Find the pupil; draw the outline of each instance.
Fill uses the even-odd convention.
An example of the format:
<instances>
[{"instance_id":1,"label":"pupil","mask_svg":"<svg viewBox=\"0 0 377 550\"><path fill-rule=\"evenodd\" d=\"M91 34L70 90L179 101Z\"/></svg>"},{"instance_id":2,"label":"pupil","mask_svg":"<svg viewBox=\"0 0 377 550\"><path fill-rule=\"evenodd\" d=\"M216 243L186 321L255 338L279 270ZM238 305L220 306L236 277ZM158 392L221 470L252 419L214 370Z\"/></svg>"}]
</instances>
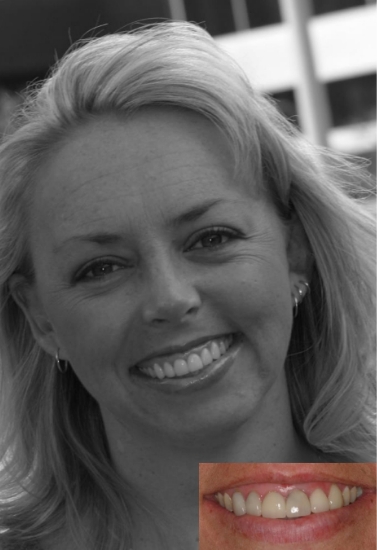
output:
<instances>
[{"instance_id":1,"label":"pupil","mask_svg":"<svg viewBox=\"0 0 377 550\"><path fill-rule=\"evenodd\" d=\"M203 243L205 247L206 246L212 246L216 245L221 244L221 235L215 235L217 234L213 235L212 235L205 238Z\"/></svg>"}]
</instances>

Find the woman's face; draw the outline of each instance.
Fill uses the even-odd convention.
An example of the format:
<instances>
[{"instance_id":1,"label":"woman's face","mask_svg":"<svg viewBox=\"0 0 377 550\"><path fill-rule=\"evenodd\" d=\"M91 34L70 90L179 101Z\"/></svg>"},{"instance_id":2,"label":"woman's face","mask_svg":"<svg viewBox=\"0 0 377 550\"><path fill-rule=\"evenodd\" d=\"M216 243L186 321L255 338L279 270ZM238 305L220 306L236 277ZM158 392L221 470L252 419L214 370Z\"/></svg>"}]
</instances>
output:
<instances>
[{"instance_id":1,"label":"woman's face","mask_svg":"<svg viewBox=\"0 0 377 550\"><path fill-rule=\"evenodd\" d=\"M375 464L276 464L272 463L237 464L199 464L200 517L200 550L211 550L216 547L225 550L276 550L280 548L294 550L342 550L346 548L361 548L368 550L375 548L376 540L376 485ZM331 489L334 485L342 492L355 487L362 489L362 494L352 503L347 504L342 495L339 500L335 495L332 500L334 508L325 512L326 506L314 513L308 509L305 516L289 519L275 519L266 517L273 498L278 500L277 494L281 494L287 510L288 497L296 490L296 494L305 493L315 507L318 498L328 497ZM248 495L254 493L261 495L262 515L237 515L217 503L212 496L218 492L231 495L236 492L241 493L248 499ZM273 494L269 504L264 505L264 498L268 493ZM257 511L257 506L253 507L252 501L254 497L250 497L249 512ZM336 494L338 490L334 489L332 495ZM324 494L319 497L319 490ZM238 514L242 509L236 508Z\"/></svg>"},{"instance_id":2,"label":"woman's face","mask_svg":"<svg viewBox=\"0 0 377 550\"><path fill-rule=\"evenodd\" d=\"M304 277L299 265L301 257L270 203L256 194L252 177L247 185L232 181L232 162L223 137L213 125L197 115L166 109L146 109L127 119L102 116L78 129L53 153L40 171L30 218L29 237L36 278L27 295L27 312L37 340L53 356L60 347L60 358L68 360L82 383L99 404L104 415L113 417L124 426L176 437L232 429L250 417L274 388L274 407L278 406L279 389L285 384L283 369L291 332L293 299L291 293L294 284Z\"/></svg>"}]
</instances>

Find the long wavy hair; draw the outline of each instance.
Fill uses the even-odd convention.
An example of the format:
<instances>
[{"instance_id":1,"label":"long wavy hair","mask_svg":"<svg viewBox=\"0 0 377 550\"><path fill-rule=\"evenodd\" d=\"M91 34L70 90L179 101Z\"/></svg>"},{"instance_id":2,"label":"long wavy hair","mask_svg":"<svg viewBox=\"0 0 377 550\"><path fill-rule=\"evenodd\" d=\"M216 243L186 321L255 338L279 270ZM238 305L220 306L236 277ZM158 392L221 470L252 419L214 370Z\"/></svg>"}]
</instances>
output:
<instances>
[{"instance_id":1,"label":"long wavy hair","mask_svg":"<svg viewBox=\"0 0 377 550\"><path fill-rule=\"evenodd\" d=\"M1 460L0 540L19 549L50 538L64 529L81 549L117 550L131 546L132 532L127 514L126 486L113 469L98 405L71 370L63 377L53 366L53 360L34 340L26 318L9 292L9 278L18 271L33 281L33 272L25 229L36 176L47 157L74 129L100 114L113 113L126 116L146 106L168 106L195 111L213 122L225 134L234 158L235 172L269 194L283 219L297 216L305 230L313 262L311 288L296 317L285 367L295 428L309 444L331 456L336 453L353 462L375 460L374 291L375 222L360 199L352 198L368 178L362 166L323 148L312 146L277 110L270 99L253 89L237 64L200 27L187 23L166 22L126 34L117 34L81 42L58 63L47 80L30 90L26 104L0 149L0 406Z\"/></svg>"}]
</instances>

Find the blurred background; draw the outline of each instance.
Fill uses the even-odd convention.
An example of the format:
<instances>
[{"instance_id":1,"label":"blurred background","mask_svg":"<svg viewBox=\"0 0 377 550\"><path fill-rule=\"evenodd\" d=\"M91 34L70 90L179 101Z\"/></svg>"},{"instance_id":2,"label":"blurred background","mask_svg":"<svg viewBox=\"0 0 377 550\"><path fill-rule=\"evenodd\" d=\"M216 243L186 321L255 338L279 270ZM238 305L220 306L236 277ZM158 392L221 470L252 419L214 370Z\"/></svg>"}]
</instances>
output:
<instances>
[{"instance_id":1,"label":"blurred background","mask_svg":"<svg viewBox=\"0 0 377 550\"><path fill-rule=\"evenodd\" d=\"M167 19L184 19L202 24L228 52L235 57L256 87L271 94L278 102L278 107L314 141L348 153L359 155L369 159L371 173L376 174L376 0L96 0L0 0L0 135L3 131L15 107L22 102L23 90L28 83L45 77L49 68L77 39L105 34L137 27L142 22L157 22Z\"/></svg>"}]
</instances>

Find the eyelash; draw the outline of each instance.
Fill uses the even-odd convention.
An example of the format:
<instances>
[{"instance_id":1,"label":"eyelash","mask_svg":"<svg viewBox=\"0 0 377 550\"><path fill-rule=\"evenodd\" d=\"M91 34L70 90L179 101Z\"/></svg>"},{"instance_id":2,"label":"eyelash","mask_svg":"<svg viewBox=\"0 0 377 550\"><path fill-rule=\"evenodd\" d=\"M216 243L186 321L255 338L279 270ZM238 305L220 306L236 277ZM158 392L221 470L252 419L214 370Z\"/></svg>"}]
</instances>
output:
<instances>
[{"instance_id":1,"label":"eyelash","mask_svg":"<svg viewBox=\"0 0 377 550\"><path fill-rule=\"evenodd\" d=\"M84 267L79 272L76 276L75 279L76 282L85 281L89 282L92 281L97 281L102 279L107 276L105 274L97 276L89 277L88 278L88 274L96 268L102 266L120 266L120 262L117 262L110 258L102 257Z\"/></svg>"},{"instance_id":2,"label":"eyelash","mask_svg":"<svg viewBox=\"0 0 377 550\"><path fill-rule=\"evenodd\" d=\"M236 231L227 227L217 226L219 227L214 227L203 230L193 236L192 240L193 244L188 247L188 250L195 250L194 245L207 237L216 236L223 236L228 237L229 240L242 237L239 232ZM200 247L203 248L217 249L220 247L224 246L228 241L224 243L216 244L212 246L208 247Z\"/></svg>"},{"instance_id":3,"label":"eyelash","mask_svg":"<svg viewBox=\"0 0 377 550\"><path fill-rule=\"evenodd\" d=\"M224 243L217 244L207 247L203 246L199 248L195 248L195 245L207 237L218 236L224 236L229 239L242 238L242 235L233 229L219 226L220 227L214 227L203 230L196 234L191 239L192 243L186 249L186 251L201 250L208 248L212 250L217 249L227 244L228 240ZM94 281L98 281L105 278L107 274L97 275L99 276L88 277L88 273L101 266L120 266L120 270L126 266L122 266L113 259L106 257L102 257L81 269L75 278L76 282L84 281L89 282ZM110 275L114 273L113 271Z\"/></svg>"}]
</instances>

